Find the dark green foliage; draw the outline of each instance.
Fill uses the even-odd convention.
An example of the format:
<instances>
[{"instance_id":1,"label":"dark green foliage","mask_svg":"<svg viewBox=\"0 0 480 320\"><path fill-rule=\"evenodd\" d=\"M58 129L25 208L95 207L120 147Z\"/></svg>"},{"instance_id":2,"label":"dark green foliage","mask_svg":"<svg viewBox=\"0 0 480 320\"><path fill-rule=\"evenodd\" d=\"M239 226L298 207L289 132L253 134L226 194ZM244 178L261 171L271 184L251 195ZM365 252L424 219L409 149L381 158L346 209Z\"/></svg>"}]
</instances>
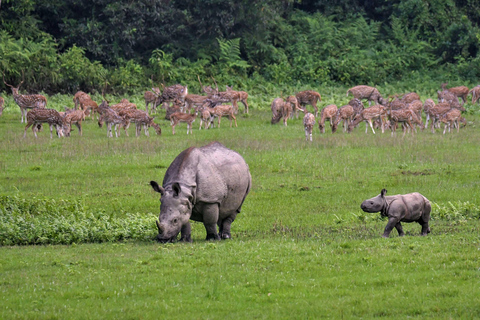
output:
<instances>
[{"instance_id":1,"label":"dark green foliage","mask_svg":"<svg viewBox=\"0 0 480 320\"><path fill-rule=\"evenodd\" d=\"M479 17L475 2L450 0L430 1L415 0L399 1L316 0L304 1L221 1L217 0L185 1L144 0L140 1L89 0L85 1L70 0L64 1L8 0L3 2L0 14L1 33L0 41L1 69L9 83L20 83L23 71L25 79L24 90L52 92L100 91L105 87L109 92L127 93L153 85L183 83L198 88L197 75L205 79L211 76L230 84L240 84L244 90L246 81L256 86L266 81L284 85L316 85L326 83L341 83L347 85L369 84L374 85L404 79L414 73L422 76L448 72L450 78L475 82L480 74L479 61L480 36Z\"/></svg>"}]
</instances>

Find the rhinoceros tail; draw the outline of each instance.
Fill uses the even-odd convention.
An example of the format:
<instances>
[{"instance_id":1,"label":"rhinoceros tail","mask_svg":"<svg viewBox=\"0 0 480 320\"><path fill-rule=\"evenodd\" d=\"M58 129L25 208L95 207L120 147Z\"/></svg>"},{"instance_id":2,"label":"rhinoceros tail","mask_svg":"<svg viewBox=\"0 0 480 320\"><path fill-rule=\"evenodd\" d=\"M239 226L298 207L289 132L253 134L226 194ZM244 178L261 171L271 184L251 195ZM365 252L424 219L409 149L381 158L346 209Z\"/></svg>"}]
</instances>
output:
<instances>
[{"instance_id":1,"label":"rhinoceros tail","mask_svg":"<svg viewBox=\"0 0 480 320\"><path fill-rule=\"evenodd\" d=\"M244 196L240 205L237 209L236 212L239 213L241 212L241 208L247 196L248 195L251 188L251 182L252 182L251 178L251 174L249 173L248 172L249 176L249 182Z\"/></svg>"}]
</instances>

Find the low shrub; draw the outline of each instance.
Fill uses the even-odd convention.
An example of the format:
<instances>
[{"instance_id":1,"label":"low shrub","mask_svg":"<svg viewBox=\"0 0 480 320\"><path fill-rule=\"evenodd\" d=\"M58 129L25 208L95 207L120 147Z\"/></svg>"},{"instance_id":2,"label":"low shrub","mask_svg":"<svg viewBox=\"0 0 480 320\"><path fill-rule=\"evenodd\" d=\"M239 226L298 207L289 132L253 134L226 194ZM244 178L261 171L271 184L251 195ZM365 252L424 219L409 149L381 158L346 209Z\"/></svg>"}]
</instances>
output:
<instances>
[{"instance_id":1,"label":"low shrub","mask_svg":"<svg viewBox=\"0 0 480 320\"><path fill-rule=\"evenodd\" d=\"M81 201L72 201L48 199L23 199L16 196L0 196L0 245L64 244L95 242L112 242L130 239L134 240L149 241L153 239L155 234L155 228L154 217L148 217L139 213L132 214L128 213L123 217L117 217L106 214L102 211L94 212L86 211Z\"/></svg>"}]
</instances>

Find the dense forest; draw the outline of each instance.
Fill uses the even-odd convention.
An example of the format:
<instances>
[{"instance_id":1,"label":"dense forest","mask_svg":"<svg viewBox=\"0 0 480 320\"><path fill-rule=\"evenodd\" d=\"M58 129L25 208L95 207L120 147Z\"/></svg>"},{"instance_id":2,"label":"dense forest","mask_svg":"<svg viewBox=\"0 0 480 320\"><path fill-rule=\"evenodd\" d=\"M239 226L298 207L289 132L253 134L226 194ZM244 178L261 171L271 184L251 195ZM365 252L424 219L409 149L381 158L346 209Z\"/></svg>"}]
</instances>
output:
<instances>
[{"instance_id":1,"label":"dense forest","mask_svg":"<svg viewBox=\"0 0 480 320\"><path fill-rule=\"evenodd\" d=\"M426 76L448 75L448 79L474 81L480 76L480 12L477 0L285 0L281 1L265 0L138 0L2 0L0 4L0 68L4 75L5 82L16 85L24 79L23 89L34 91L72 93L78 90L93 91L106 87L113 93L127 93L145 89L150 85L181 83L198 86L197 76L206 80L212 77L244 89L263 82L279 85L300 84L376 84ZM9 89L1 82L0 90Z\"/></svg>"}]
</instances>

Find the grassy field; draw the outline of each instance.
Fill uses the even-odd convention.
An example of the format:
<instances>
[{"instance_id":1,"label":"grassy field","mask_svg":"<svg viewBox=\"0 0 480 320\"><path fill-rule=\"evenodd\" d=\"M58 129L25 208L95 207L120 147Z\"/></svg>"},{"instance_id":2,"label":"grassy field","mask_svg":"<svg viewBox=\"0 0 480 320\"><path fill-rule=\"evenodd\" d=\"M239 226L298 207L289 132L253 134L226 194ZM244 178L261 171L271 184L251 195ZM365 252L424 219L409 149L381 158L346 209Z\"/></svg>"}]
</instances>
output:
<instances>
[{"instance_id":1,"label":"grassy field","mask_svg":"<svg viewBox=\"0 0 480 320\"><path fill-rule=\"evenodd\" d=\"M90 120L85 124L83 138L76 131L67 139L50 138L46 127L35 140L30 129L24 139L19 110L7 95L8 106L0 120L0 196L29 201L34 198L48 206L61 207L62 200L76 205L75 209L109 217L107 224L136 215L144 227L142 238L98 243L70 241L70 245L0 246L0 319L142 319L179 317L187 319L250 318L262 319L313 318L480 318L480 166L480 144L479 115L474 106L468 106L468 127L447 135L425 131L412 136L365 133L364 123L352 133L320 134L316 125L313 142L305 142L301 118L290 121L288 127L270 124L269 104L274 96L258 95L251 98L251 115L238 117L238 128L230 128L224 119L221 128L199 131L197 121L193 135L186 135L186 124L178 125L174 137L162 111L156 121L163 129L162 136L136 137L131 127L129 137L107 138L105 129ZM155 220L159 211L159 198L147 183L152 179L160 182L171 161L183 150L191 146L201 146L216 140L240 153L249 165L253 181L252 190L232 227L232 241L206 242L203 224L192 223L193 244L158 244L152 240L156 234ZM405 237L399 238L394 230L388 240L380 238L386 223L376 214L363 213L359 206L363 200L377 195L383 187L390 195L418 191L433 202L431 235L421 238L419 224L404 224ZM323 105L334 102L340 106L347 102L343 88L325 92ZM49 96L49 106L59 109L71 104L71 96ZM32 230L34 212L15 221ZM48 207L42 211L41 228L50 219ZM143 106L139 95L130 99ZM430 97L430 91L421 92L423 99ZM9 230L0 229L0 237Z\"/></svg>"}]
</instances>

